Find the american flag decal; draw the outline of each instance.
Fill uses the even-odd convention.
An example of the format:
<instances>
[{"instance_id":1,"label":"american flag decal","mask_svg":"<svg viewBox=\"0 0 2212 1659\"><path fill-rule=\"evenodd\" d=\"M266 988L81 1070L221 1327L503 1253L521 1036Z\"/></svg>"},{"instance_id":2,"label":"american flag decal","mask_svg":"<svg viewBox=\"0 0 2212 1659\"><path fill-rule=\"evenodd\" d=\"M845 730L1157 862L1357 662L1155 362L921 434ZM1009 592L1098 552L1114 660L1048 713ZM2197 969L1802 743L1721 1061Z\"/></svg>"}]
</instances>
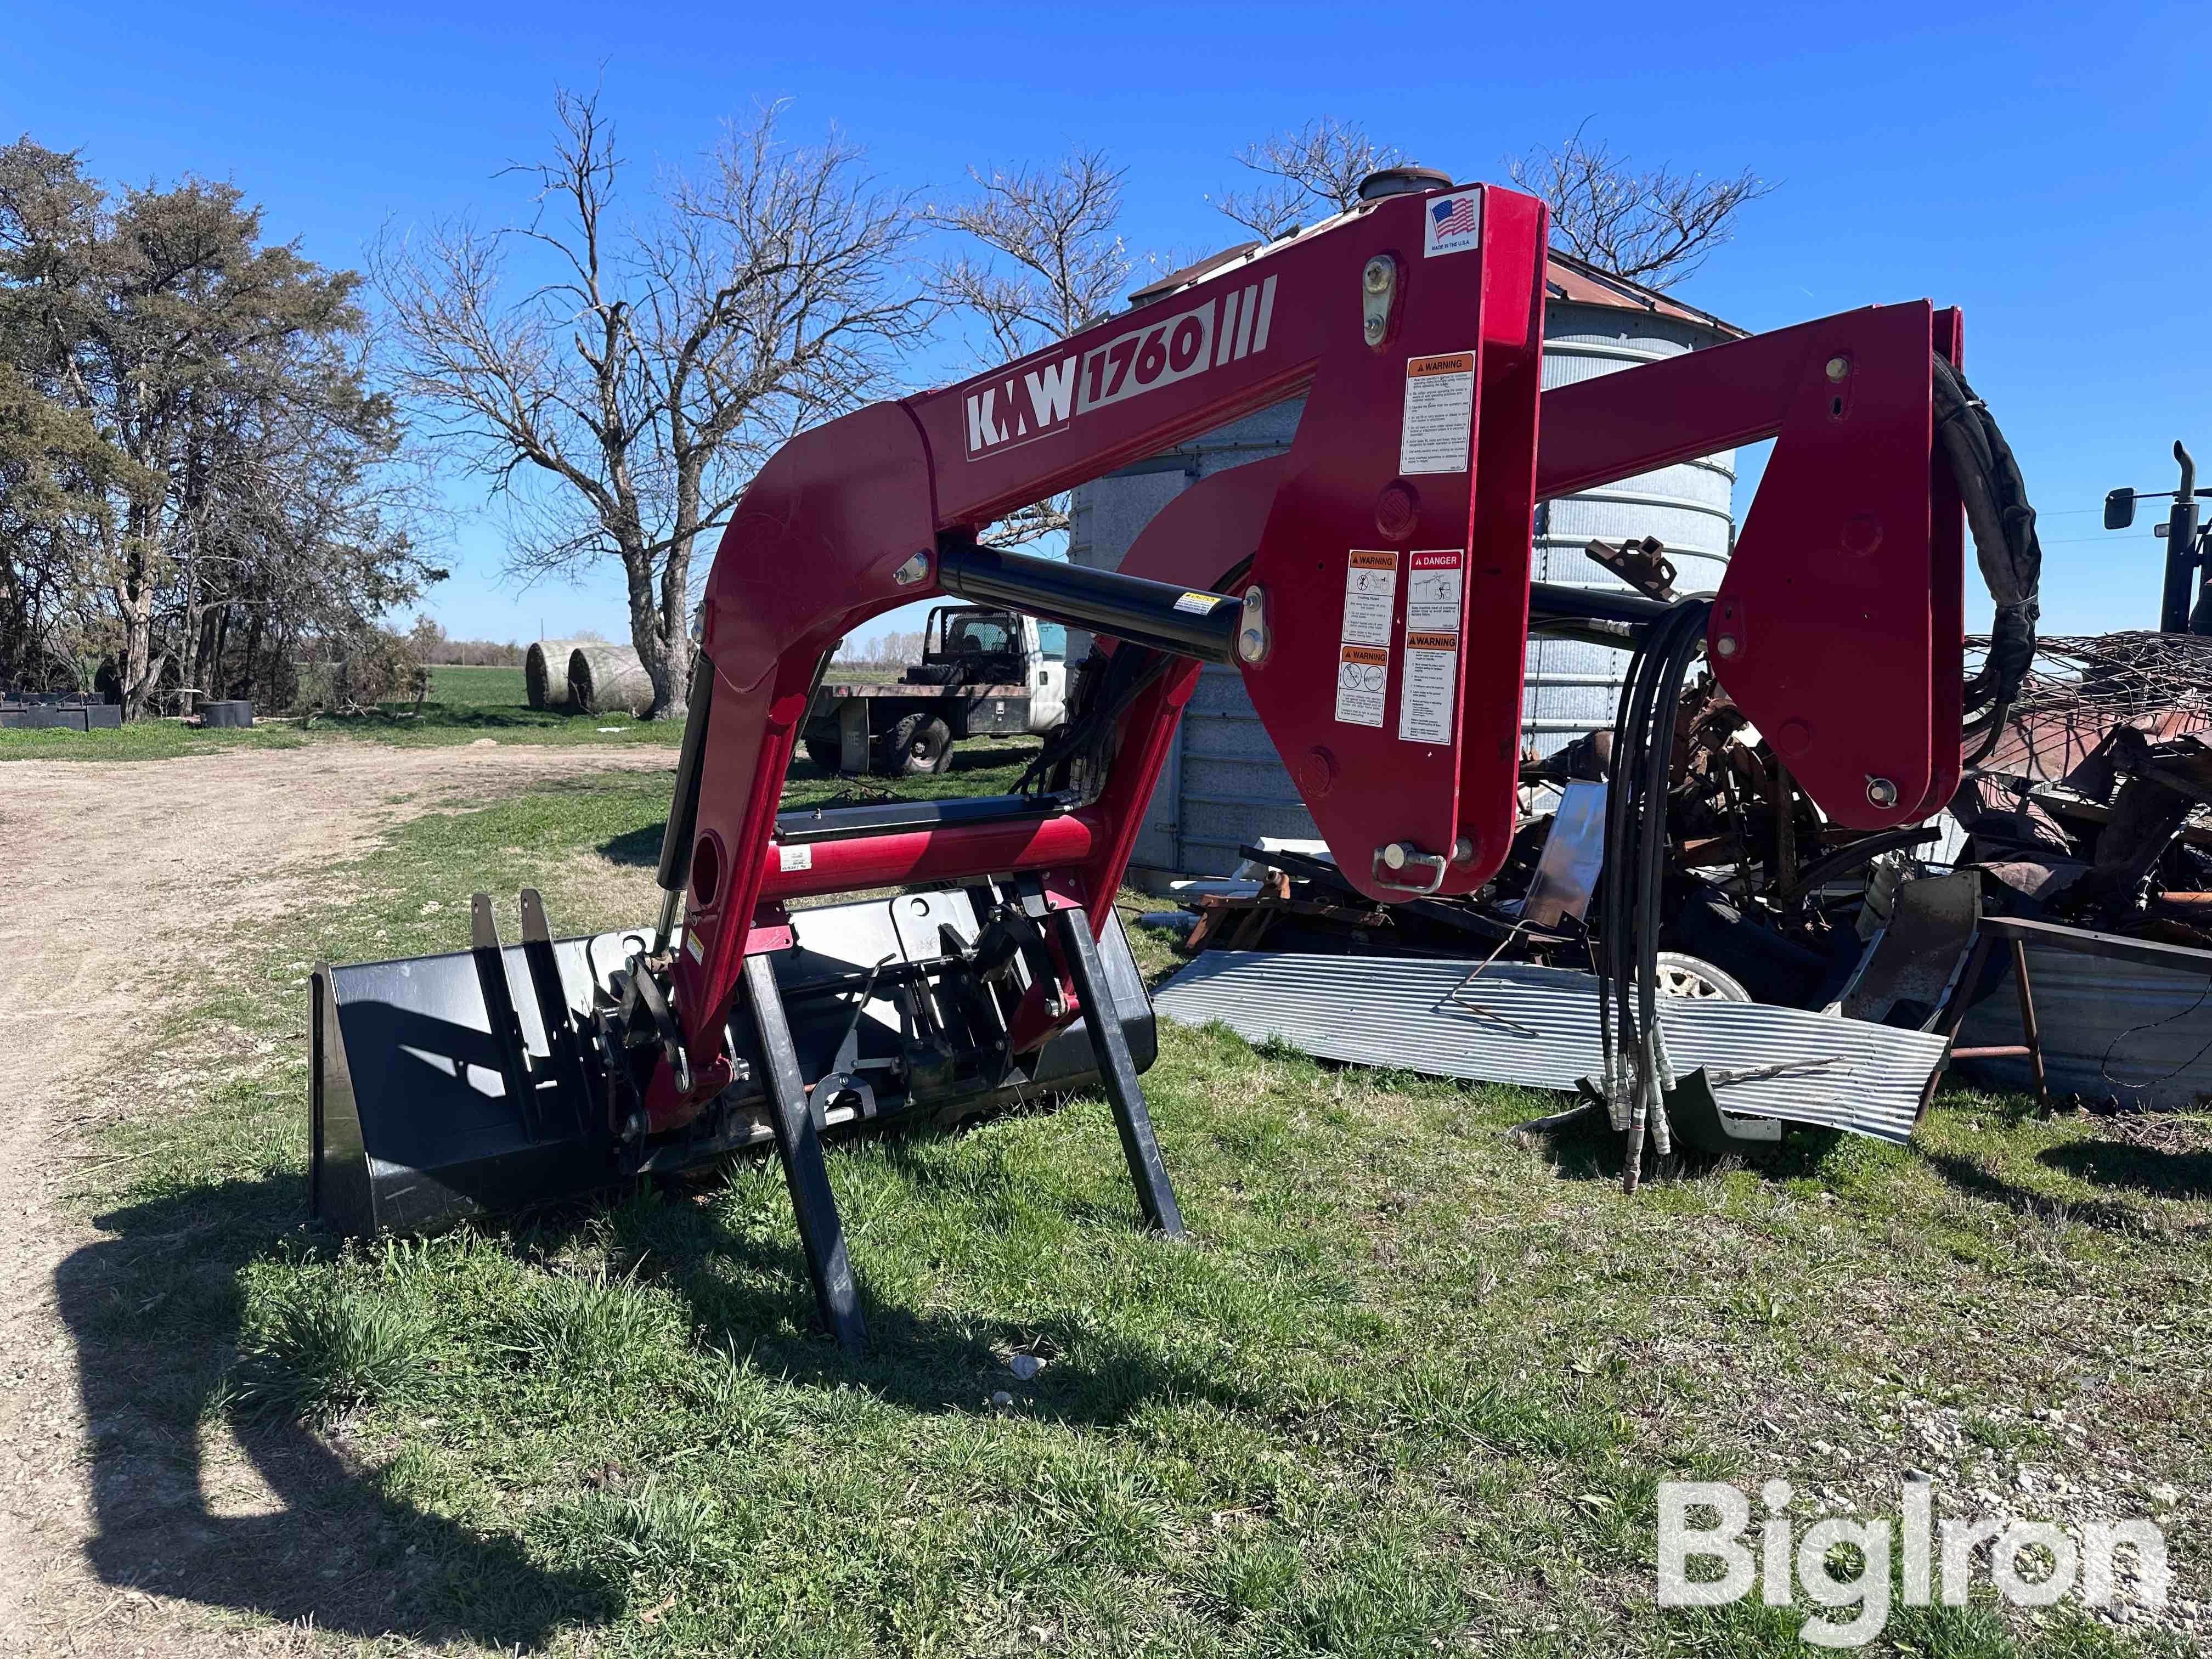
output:
<instances>
[{"instance_id":1,"label":"american flag decal","mask_svg":"<svg viewBox=\"0 0 2212 1659\"><path fill-rule=\"evenodd\" d=\"M1473 251L1481 245L1482 195L1480 189L1471 188L1430 200L1426 204L1424 243L1425 258Z\"/></svg>"}]
</instances>

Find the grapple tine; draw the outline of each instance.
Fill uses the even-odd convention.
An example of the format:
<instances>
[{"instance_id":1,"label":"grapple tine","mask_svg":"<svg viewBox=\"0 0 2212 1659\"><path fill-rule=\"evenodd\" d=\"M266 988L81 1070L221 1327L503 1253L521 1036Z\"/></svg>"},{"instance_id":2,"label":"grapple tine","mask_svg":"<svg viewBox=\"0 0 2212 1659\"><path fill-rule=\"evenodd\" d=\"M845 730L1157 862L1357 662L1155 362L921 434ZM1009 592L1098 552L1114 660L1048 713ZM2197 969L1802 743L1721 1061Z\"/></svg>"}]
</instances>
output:
<instances>
[{"instance_id":1,"label":"grapple tine","mask_svg":"<svg viewBox=\"0 0 2212 1659\"><path fill-rule=\"evenodd\" d=\"M536 888L524 887L519 892L523 955L563 1109L559 1115L564 1127L585 1128L589 1121L594 1091L572 1007L562 975L542 896Z\"/></svg>"},{"instance_id":2,"label":"grapple tine","mask_svg":"<svg viewBox=\"0 0 2212 1659\"><path fill-rule=\"evenodd\" d=\"M499 1050L501 1071L508 1096L534 1130L539 1126L528 1050L514 1003L490 896L479 892L471 896L471 951L491 1027L491 1035Z\"/></svg>"},{"instance_id":3,"label":"grapple tine","mask_svg":"<svg viewBox=\"0 0 2212 1659\"><path fill-rule=\"evenodd\" d=\"M697 1168L738 1149L775 1142L775 1115L798 1102L797 1150L812 1224L825 1220L811 1177L819 1166L798 1144L818 1138L806 1097L808 1085L839 1073L868 1080L880 1121L937 1121L1098 1084L1098 1063L1087 1032L1071 1028L1018 1061L1006 1054L1004 1016L963 952L994 899L988 889L959 890L810 908L807 947L772 952L780 1053L792 1066L770 1082L753 1020L732 1018L743 1062L709 1118L672 1134L625 1138L605 1114L611 1079L586 994L595 967L635 946L638 929L553 939L541 898L524 896L521 944L501 945L488 900L473 903L468 947L428 957L319 968L313 993L315 1213L348 1233L429 1231L468 1215L504 1212L605 1188L627 1176ZM1099 947L1106 960L1107 990L1139 1069L1152 1058L1153 1025L1143 981L1111 917ZM814 1226L816 1247L833 1291L850 1282L824 1226ZM842 1291L830 1307L832 1328L848 1325ZM871 1007L856 1026L851 1014L856 997Z\"/></svg>"}]
</instances>

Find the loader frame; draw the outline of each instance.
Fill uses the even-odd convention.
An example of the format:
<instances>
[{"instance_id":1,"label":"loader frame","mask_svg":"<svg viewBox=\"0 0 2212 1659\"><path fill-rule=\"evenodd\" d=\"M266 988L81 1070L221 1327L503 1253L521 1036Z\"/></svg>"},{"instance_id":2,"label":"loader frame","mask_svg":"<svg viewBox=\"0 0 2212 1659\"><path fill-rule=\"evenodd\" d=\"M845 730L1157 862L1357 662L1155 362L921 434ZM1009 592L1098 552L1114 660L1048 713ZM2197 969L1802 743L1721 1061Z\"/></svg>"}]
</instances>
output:
<instances>
[{"instance_id":1,"label":"loader frame","mask_svg":"<svg viewBox=\"0 0 2212 1659\"><path fill-rule=\"evenodd\" d=\"M1329 223L1226 261L1147 304L963 384L852 413L792 440L763 466L732 516L709 579L676 787L656 876L665 898L657 924L610 945L622 965L575 975L576 941L557 946L526 899L520 965L479 909L465 1020L494 1037L497 1097L530 1133L586 1140L605 1179L767 1131L781 1158L823 1321L850 1348L865 1326L820 1144L845 1073L807 1064L790 1014L818 897L878 889L970 893L969 926L945 933L940 960L993 987L996 1050L1027 1088L1095 1081L1108 1097L1146 1224L1173 1236L1183 1226L1138 1078L1150 1057L1150 1012L1111 915L1144 811L1201 663L1233 665L1349 883L1381 902L1474 892L1499 867L1514 831L1523 648L1532 630L1634 645L1667 608L1638 597L1530 581L1534 503L1765 436L1778 441L1711 614L1705 647L1722 681L1834 822L1872 830L1916 822L1946 800L1958 777L1963 555L1959 496L1934 444L1930 354L1958 362L1959 317L1922 302L1866 308L1540 392L1547 214L1534 198L1484 185L1378 196ZM840 639L884 610L944 595L1018 610L1100 636L1089 781L981 801L778 816L784 778L821 674ZM989 547L987 529L1012 510L1297 394L1306 402L1291 452L1206 478L1162 509L1112 573ZM342 1139L359 1079L319 1066L319 1122ZM319 975L318 1020L343 1021L348 997L336 969ZM932 974L909 951L896 972Z\"/></svg>"}]
</instances>

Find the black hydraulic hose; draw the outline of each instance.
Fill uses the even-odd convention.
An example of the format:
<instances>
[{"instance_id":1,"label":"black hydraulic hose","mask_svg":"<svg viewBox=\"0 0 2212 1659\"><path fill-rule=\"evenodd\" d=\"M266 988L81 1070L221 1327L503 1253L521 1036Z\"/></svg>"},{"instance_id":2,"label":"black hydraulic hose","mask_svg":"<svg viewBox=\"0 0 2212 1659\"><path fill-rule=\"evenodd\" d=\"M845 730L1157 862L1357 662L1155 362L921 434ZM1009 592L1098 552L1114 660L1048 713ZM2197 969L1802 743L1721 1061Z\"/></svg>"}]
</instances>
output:
<instances>
[{"instance_id":1,"label":"black hydraulic hose","mask_svg":"<svg viewBox=\"0 0 2212 1659\"><path fill-rule=\"evenodd\" d=\"M1664 1110L1658 1090L1656 953L1661 927L1674 736L1686 672L1702 644L1708 605L1689 599L1673 606L1652 626L1625 680L1616 720L1603 872L1603 957L1600 976L1600 1021L1608 1086L1624 1091L1632 1108L1623 1184L1632 1192L1639 1176L1644 1139L1652 1110Z\"/></svg>"},{"instance_id":2,"label":"black hydraulic hose","mask_svg":"<svg viewBox=\"0 0 2212 1659\"><path fill-rule=\"evenodd\" d=\"M1690 631L1686 617L1673 620L1644 664L1638 700L1643 708L1623 784L1631 797L1635 843L1621 847L1623 872L1622 938L1614 961L1620 997L1633 1017L1624 1018L1622 1066L1631 1105L1624 1168L1624 1189L1633 1192L1640 1176L1643 1146L1653 1111L1664 1109L1657 1097L1656 963L1659 883L1662 879L1674 702L1667 696L1670 671Z\"/></svg>"},{"instance_id":3,"label":"black hydraulic hose","mask_svg":"<svg viewBox=\"0 0 2212 1659\"><path fill-rule=\"evenodd\" d=\"M1644 841L1638 879L1635 972L1645 1053L1641 1056L1644 1111L1632 1119L1630 1154L1624 1173L1625 1189L1633 1193L1640 1175L1642 1132L1652 1112L1664 1111L1659 1055L1657 956L1662 925L1674 742L1686 672L1703 641L1707 606L1699 601L1685 605L1683 621L1656 674L1652 726L1645 761Z\"/></svg>"},{"instance_id":4,"label":"black hydraulic hose","mask_svg":"<svg viewBox=\"0 0 2212 1659\"><path fill-rule=\"evenodd\" d=\"M1625 862L1619 854L1625 843L1631 794L1625 763L1631 745L1636 696L1644 682L1644 665L1656 642L1648 635L1632 655L1623 677L1614 722L1601 871L1601 959L1597 963L1601 1051L1607 1089L1614 1086L1613 1068L1616 1056L1629 1045L1626 1028L1617 1046L1613 1029L1613 1002L1624 932ZM1631 1021L1633 1013L1624 1004L1620 1012L1621 1021Z\"/></svg>"},{"instance_id":5,"label":"black hydraulic hose","mask_svg":"<svg viewBox=\"0 0 2212 1659\"><path fill-rule=\"evenodd\" d=\"M1632 1101L1638 1087L1626 1069L1631 1056L1641 1052L1638 1011L1633 995L1634 927L1631 897L1632 827L1643 804L1643 735L1648 728L1655 664L1664 657L1678 623L1671 617L1656 627L1634 659L1623 689L1614 734L1604 859L1604 971L1601 977L1601 1019L1608 1086L1626 1090ZM1607 1005L1617 1007L1618 1036L1613 1035Z\"/></svg>"},{"instance_id":6,"label":"black hydraulic hose","mask_svg":"<svg viewBox=\"0 0 2212 1659\"><path fill-rule=\"evenodd\" d=\"M1104 662L1105 681L1060 732L1025 769L1014 787L1014 793L1030 794L1052 780L1064 763L1089 754L1103 771L1121 718L1138 696L1169 670L1170 653L1124 641ZM1249 556L1231 566L1212 586L1214 592L1236 589L1249 573L1253 561Z\"/></svg>"},{"instance_id":7,"label":"black hydraulic hose","mask_svg":"<svg viewBox=\"0 0 2212 1659\"><path fill-rule=\"evenodd\" d=\"M1939 355L1931 360L1936 434L1960 494L1984 579L1995 605L1988 656L1966 689L1965 707L1974 718L1966 720L1961 740L1980 734L1983 739L1964 764L1978 765L1996 746L2034 656L2042 556L2035 521L2016 458L1986 406L1949 362Z\"/></svg>"}]
</instances>

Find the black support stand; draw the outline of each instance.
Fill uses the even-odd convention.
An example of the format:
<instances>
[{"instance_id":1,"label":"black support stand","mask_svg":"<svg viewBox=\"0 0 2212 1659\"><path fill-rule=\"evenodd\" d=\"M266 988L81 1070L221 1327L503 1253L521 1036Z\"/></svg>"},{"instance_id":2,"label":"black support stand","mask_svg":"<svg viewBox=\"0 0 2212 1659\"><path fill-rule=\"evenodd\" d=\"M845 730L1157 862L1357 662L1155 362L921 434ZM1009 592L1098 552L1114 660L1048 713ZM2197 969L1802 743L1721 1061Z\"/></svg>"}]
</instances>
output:
<instances>
[{"instance_id":1,"label":"black support stand","mask_svg":"<svg viewBox=\"0 0 2212 1659\"><path fill-rule=\"evenodd\" d=\"M1136 1068L1085 912L1079 907L1054 911L1054 921L1062 953L1079 1000L1103 1083L1112 1108L1129 1170L1147 1222L1153 1229L1174 1237L1184 1235L1184 1226L1149 1115Z\"/></svg>"},{"instance_id":2,"label":"black support stand","mask_svg":"<svg viewBox=\"0 0 2212 1659\"><path fill-rule=\"evenodd\" d=\"M750 1012L760 1046L773 1127L821 1317L848 1355L866 1351L866 1335L855 1283L822 1150L770 957L759 953L747 957L744 970L744 1001Z\"/></svg>"}]
</instances>

